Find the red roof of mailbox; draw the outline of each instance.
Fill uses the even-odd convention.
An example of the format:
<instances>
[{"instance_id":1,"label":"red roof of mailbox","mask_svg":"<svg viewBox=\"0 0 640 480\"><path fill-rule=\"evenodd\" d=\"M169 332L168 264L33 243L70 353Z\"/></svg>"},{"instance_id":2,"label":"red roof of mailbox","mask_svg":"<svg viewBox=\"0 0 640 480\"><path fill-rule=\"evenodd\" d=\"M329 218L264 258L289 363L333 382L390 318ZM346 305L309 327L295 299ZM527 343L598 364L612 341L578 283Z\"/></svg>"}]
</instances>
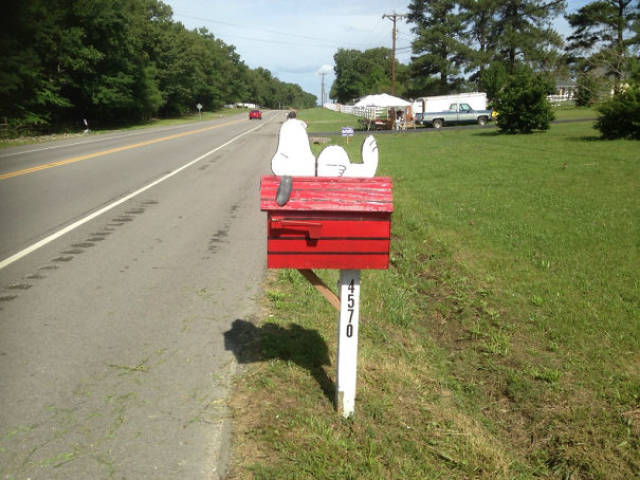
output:
<instances>
[{"instance_id":1,"label":"red roof of mailbox","mask_svg":"<svg viewBox=\"0 0 640 480\"><path fill-rule=\"evenodd\" d=\"M261 181L261 193L260 208L264 211L326 211L349 212L393 212L392 181L391 177L358 178L332 177L293 177L292 192L289 200L284 206L279 206L276 201L276 196L280 181L280 176L262 176Z\"/></svg>"}]
</instances>

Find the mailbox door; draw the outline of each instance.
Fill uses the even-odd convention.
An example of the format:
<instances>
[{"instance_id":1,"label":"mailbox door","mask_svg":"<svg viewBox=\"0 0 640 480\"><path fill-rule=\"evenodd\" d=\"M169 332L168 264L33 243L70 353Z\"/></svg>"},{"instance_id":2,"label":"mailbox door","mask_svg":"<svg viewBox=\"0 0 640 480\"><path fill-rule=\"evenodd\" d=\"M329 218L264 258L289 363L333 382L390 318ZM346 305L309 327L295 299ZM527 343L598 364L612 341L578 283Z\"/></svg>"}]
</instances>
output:
<instances>
[{"instance_id":1,"label":"mailbox door","mask_svg":"<svg viewBox=\"0 0 640 480\"><path fill-rule=\"evenodd\" d=\"M290 199L285 205L278 205L275 199L281 178L274 176L263 176L261 183L261 209L268 213L267 263L269 268L281 268L388 269L390 237L390 221L393 205L391 179L386 177L362 178L318 177L293 177Z\"/></svg>"},{"instance_id":2,"label":"mailbox door","mask_svg":"<svg viewBox=\"0 0 640 480\"><path fill-rule=\"evenodd\" d=\"M366 214L352 213L306 212L280 212L268 214L268 224L267 263L269 268L321 268L344 269L388 269L390 237L390 215L386 213L370 213Z\"/></svg>"}]
</instances>

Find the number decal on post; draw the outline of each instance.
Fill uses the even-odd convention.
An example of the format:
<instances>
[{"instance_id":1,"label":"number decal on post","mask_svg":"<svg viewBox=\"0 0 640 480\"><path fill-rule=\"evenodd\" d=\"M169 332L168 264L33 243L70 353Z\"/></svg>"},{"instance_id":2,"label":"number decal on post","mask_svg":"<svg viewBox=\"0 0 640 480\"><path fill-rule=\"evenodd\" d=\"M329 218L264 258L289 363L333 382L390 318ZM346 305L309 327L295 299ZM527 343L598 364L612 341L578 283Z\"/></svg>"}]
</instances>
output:
<instances>
[{"instance_id":1,"label":"number decal on post","mask_svg":"<svg viewBox=\"0 0 640 480\"><path fill-rule=\"evenodd\" d=\"M350 339L353 335L353 327L352 322L354 314L354 308L355 304L354 291L355 291L354 280L353 279L349 282L348 289L349 293L347 297L347 304L349 315L349 322L346 328L346 336Z\"/></svg>"}]
</instances>

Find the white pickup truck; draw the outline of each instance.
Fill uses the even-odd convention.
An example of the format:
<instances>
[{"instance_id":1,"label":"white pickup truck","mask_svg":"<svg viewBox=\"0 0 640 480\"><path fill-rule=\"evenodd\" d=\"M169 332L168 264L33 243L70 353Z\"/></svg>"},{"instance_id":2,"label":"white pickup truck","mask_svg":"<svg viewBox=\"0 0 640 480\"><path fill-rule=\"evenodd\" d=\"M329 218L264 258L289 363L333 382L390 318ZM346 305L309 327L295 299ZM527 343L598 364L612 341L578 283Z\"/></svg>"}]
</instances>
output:
<instances>
[{"instance_id":1,"label":"white pickup truck","mask_svg":"<svg viewBox=\"0 0 640 480\"><path fill-rule=\"evenodd\" d=\"M467 103L451 103L447 110L436 112L425 112L417 115L417 120L427 126L431 125L435 128L440 128L448 123L476 123L480 125L485 125L491 120L492 116L491 110L475 110Z\"/></svg>"},{"instance_id":2,"label":"white pickup truck","mask_svg":"<svg viewBox=\"0 0 640 480\"><path fill-rule=\"evenodd\" d=\"M415 113L416 111L416 121L423 124L437 128L441 127L447 123L477 123L483 126L492 119L492 111L487 109L487 95L483 92L470 92L445 95L421 97L417 99L412 106Z\"/></svg>"}]
</instances>

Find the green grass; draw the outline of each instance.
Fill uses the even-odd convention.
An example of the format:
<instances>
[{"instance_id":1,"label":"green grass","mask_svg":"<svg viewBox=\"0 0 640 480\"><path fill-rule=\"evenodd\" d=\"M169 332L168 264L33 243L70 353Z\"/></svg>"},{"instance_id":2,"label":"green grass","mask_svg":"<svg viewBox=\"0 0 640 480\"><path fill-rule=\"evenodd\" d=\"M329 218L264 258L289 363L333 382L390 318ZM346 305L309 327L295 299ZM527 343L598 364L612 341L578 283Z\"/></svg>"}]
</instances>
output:
<instances>
[{"instance_id":1,"label":"green grass","mask_svg":"<svg viewBox=\"0 0 640 480\"><path fill-rule=\"evenodd\" d=\"M586 119L596 119L598 114L596 108L585 107L565 106L567 107L559 106L553 109L556 116L556 120L563 120Z\"/></svg>"},{"instance_id":2,"label":"green grass","mask_svg":"<svg viewBox=\"0 0 640 480\"><path fill-rule=\"evenodd\" d=\"M319 107L305 110L298 113L298 117L306 122L308 126L307 130L311 133L316 132L341 132L341 127L351 127L355 129L361 129L361 124L359 118L353 115L335 112Z\"/></svg>"},{"instance_id":3,"label":"green grass","mask_svg":"<svg viewBox=\"0 0 640 480\"><path fill-rule=\"evenodd\" d=\"M640 477L640 230L640 170L637 141L600 141L588 122L555 125L546 133L518 136L500 135L491 130L458 130L419 135L379 135L380 174L394 177L393 236L389 271L363 271L356 415L352 420L342 420L332 406L337 315L295 270L274 271L269 278L265 303L268 312L247 348L254 362L236 388L236 459L231 478L349 478L624 479ZM320 271L328 285L335 285L337 271ZM347 146L351 158L359 158L359 141ZM333 137L335 142L346 147L342 137Z\"/></svg>"}]
</instances>

